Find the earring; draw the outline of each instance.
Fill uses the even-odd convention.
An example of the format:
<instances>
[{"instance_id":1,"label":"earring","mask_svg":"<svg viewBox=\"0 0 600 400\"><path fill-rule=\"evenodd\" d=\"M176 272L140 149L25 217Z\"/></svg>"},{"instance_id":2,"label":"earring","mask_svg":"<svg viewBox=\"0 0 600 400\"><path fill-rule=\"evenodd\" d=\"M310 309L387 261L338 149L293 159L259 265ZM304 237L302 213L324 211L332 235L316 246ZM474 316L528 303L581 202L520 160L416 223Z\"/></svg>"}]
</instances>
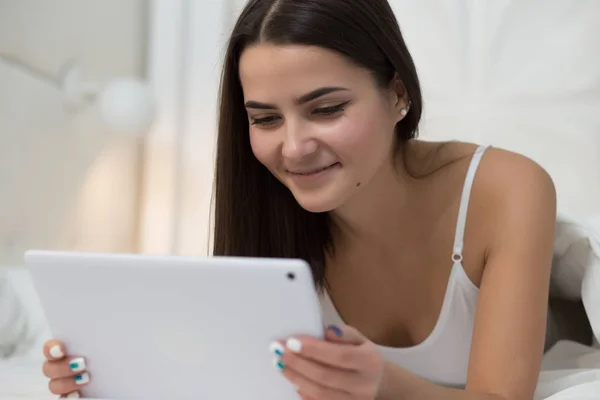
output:
<instances>
[{"instance_id":1,"label":"earring","mask_svg":"<svg viewBox=\"0 0 600 400\"><path fill-rule=\"evenodd\" d=\"M407 106L401 109L400 112L403 117L407 115L410 109L411 103L412 102L408 102Z\"/></svg>"}]
</instances>

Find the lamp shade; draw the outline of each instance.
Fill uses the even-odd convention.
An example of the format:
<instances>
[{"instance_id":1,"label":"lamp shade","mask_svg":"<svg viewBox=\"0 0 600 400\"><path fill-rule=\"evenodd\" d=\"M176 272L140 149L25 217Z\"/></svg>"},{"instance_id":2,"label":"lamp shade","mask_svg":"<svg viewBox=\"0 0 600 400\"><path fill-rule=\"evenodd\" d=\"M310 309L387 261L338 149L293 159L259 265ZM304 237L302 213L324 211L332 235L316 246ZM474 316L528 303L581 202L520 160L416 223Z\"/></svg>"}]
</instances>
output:
<instances>
[{"instance_id":1,"label":"lamp shade","mask_svg":"<svg viewBox=\"0 0 600 400\"><path fill-rule=\"evenodd\" d=\"M108 83L98 94L97 103L101 115L103 119L107 124L112 132L120 134L132 134L137 135L145 133L151 127L156 111L156 106L154 98L149 87L144 82L130 78L119 78Z\"/></svg>"}]
</instances>

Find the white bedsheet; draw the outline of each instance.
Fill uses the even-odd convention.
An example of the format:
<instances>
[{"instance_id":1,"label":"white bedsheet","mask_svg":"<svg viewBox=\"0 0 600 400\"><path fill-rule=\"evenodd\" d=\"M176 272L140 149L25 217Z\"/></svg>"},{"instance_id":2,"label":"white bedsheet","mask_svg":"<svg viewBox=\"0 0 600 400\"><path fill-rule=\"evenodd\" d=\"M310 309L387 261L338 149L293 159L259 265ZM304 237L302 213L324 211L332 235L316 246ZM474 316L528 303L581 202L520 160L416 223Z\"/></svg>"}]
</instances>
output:
<instances>
[{"instance_id":1,"label":"white bedsheet","mask_svg":"<svg viewBox=\"0 0 600 400\"><path fill-rule=\"evenodd\" d=\"M541 373L535 400L600 400L600 350L589 348L572 342L559 342L546 356L544 362L544 371ZM57 397L52 395L47 390L47 380L41 373L41 366L42 360L38 357L23 356L0 362L0 400L53 400ZM564 364L565 369L554 369Z\"/></svg>"},{"instance_id":2,"label":"white bedsheet","mask_svg":"<svg viewBox=\"0 0 600 400\"><path fill-rule=\"evenodd\" d=\"M553 268L553 282L557 291L561 294L573 298L582 298L597 340L600 340L600 215L583 221L577 221L561 216L559 220L555 250L555 264ZM600 349L584 346L575 342L561 341L545 354L535 400L600 400ZM16 269L10 272L11 279L21 297L26 300L26 307L33 321L32 327L37 334L29 351L6 361L0 361L0 400L44 400L57 398L48 393L47 380L41 373L42 356L41 347L43 342L49 335L37 297L31 285L27 271L23 269Z\"/></svg>"},{"instance_id":3,"label":"white bedsheet","mask_svg":"<svg viewBox=\"0 0 600 400\"><path fill-rule=\"evenodd\" d=\"M576 220L560 214L557 226L552 280L555 293L569 298L582 300L596 340L600 342L600 215L594 216L581 220ZM558 400L575 400L600 399L600 349L585 346L575 343L564 341L554 346L545 356L535 399Z\"/></svg>"}]
</instances>

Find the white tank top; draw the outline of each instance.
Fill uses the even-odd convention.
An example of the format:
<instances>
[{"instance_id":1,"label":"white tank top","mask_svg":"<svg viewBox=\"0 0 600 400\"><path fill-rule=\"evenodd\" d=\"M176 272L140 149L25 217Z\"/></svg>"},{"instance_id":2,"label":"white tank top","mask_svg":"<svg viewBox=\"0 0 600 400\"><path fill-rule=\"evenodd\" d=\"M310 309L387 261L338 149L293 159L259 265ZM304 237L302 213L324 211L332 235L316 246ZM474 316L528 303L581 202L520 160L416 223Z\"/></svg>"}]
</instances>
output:
<instances>
[{"instance_id":1,"label":"white tank top","mask_svg":"<svg viewBox=\"0 0 600 400\"><path fill-rule=\"evenodd\" d=\"M466 384L467 373L474 321L479 291L466 274L462 264L462 256L464 236L468 205L471 189L478 166L486 147L481 145L473 155L465 180L460 203L453 249L451 260L453 264L440 314L433 330L424 341L412 347L398 348L379 346L381 352L385 359L423 378L444 386L463 388ZM325 325L344 323L326 291L321 300Z\"/></svg>"}]
</instances>

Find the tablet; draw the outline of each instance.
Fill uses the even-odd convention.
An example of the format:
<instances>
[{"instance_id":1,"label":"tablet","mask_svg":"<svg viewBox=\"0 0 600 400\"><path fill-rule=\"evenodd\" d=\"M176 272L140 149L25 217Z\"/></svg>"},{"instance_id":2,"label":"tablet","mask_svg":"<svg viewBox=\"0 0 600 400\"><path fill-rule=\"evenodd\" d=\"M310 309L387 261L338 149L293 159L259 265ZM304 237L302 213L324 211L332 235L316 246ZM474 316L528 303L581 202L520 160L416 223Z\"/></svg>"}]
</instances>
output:
<instances>
[{"instance_id":1,"label":"tablet","mask_svg":"<svg viewBox=\"0 0 600 400\"><path fill-rule=\"evenodd\" d=\"M40 251L34 250L26 253L25 259L53 336L66 344L69 354L85 356L91 381L81 392L84 397L120 400L154 400L177 399L212 400L296 400L300 397L274 365L269 347L273 340L284 340L293 335L306 335L322 338L324 334L319 302L308 263L300 260L216 257L196 258L185 257Z\"/></svg>"}]
</instances>

